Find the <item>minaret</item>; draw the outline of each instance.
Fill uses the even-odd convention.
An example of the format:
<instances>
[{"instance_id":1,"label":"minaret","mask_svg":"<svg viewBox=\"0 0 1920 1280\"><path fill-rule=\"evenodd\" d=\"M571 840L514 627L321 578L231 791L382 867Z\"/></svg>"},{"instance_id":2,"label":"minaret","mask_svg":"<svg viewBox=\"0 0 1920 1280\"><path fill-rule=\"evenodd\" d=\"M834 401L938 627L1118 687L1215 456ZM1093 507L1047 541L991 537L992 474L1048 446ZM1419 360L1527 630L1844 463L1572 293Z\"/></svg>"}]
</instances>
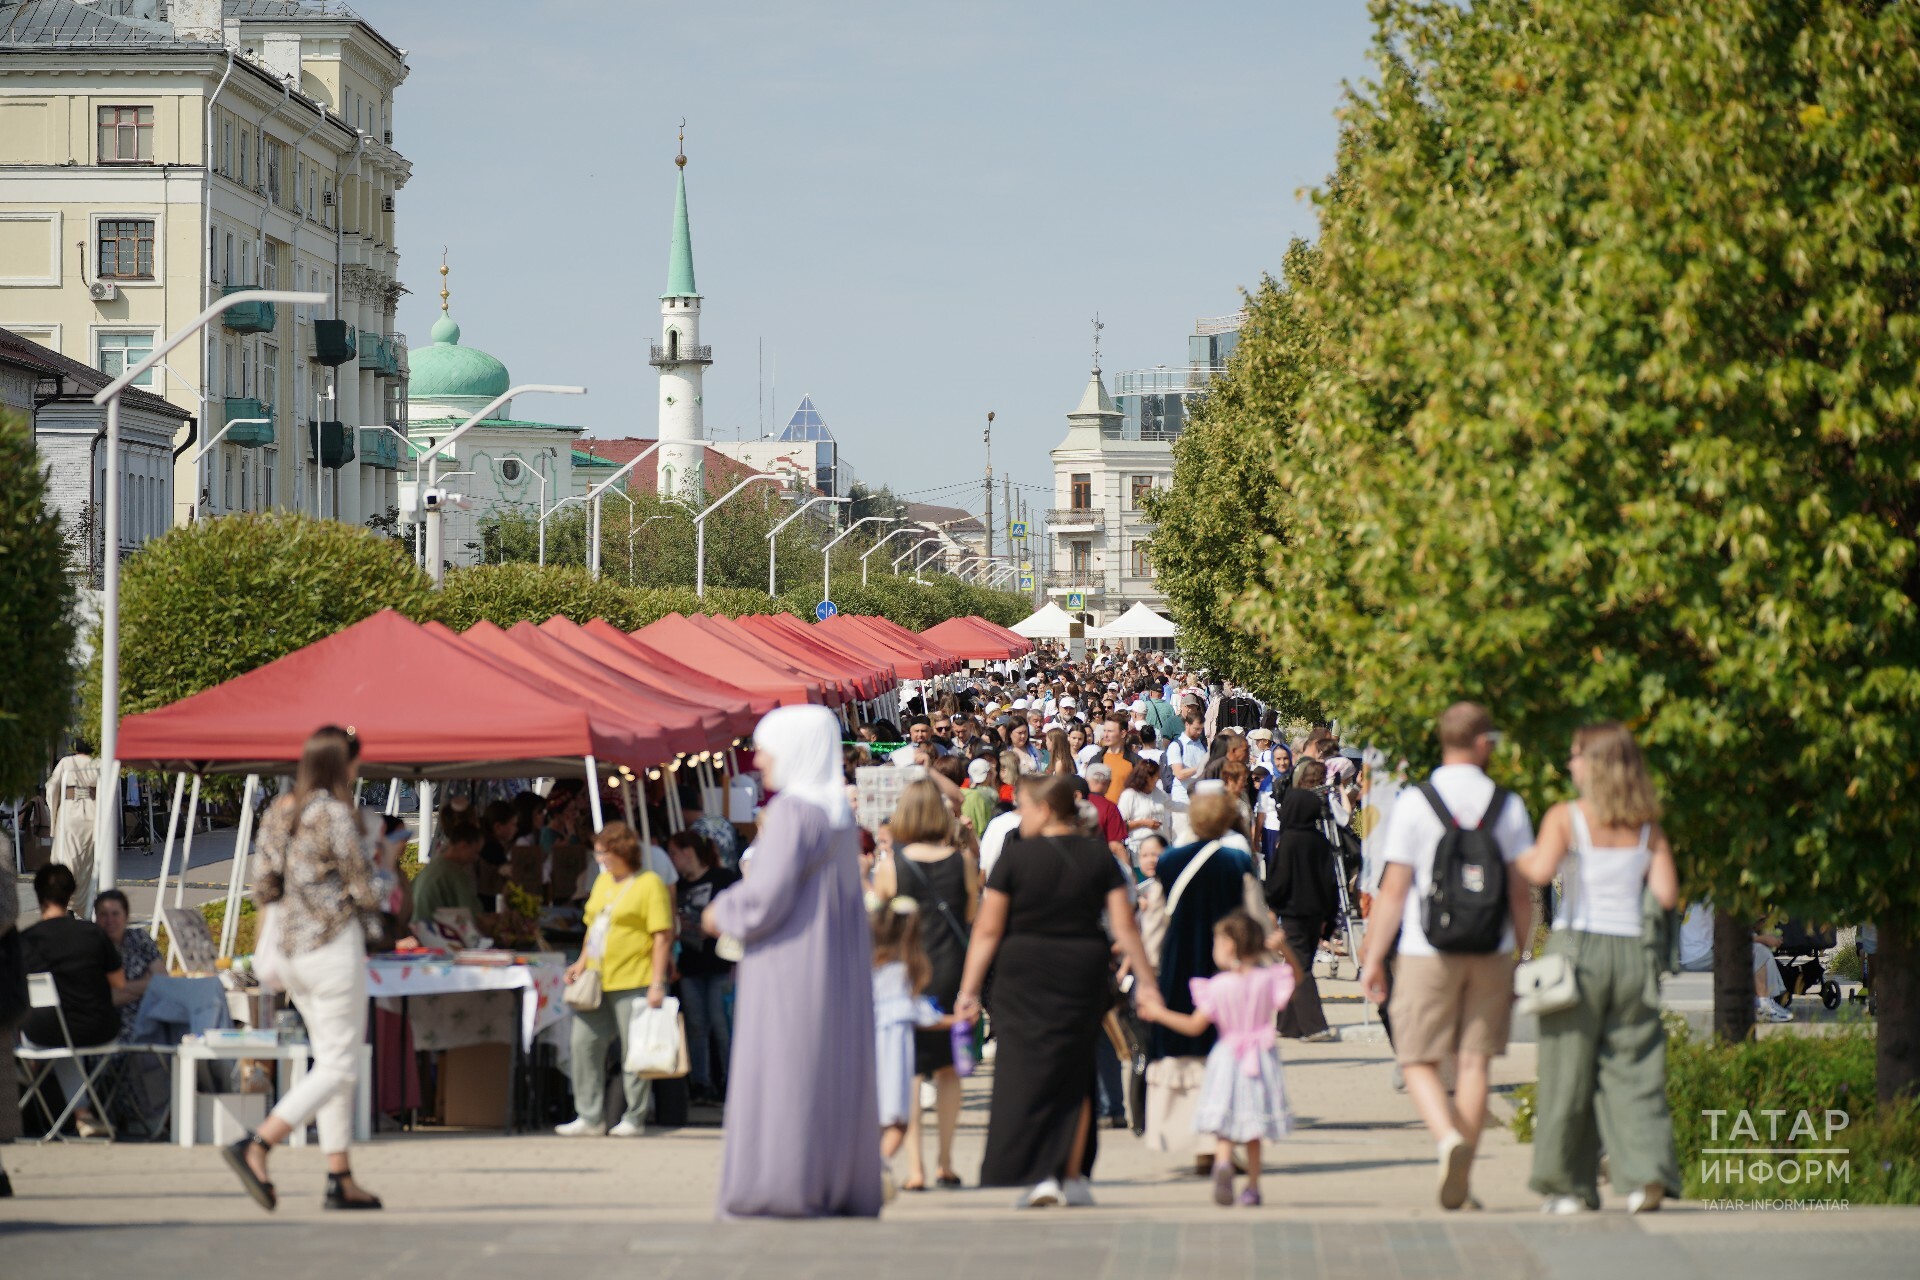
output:
<instances>
[{"instance_id":1,"label":"minaret","mask_svg":"<svg viewBox=\"0 0 1920 1280\"><path fill-rule=\"evenodd\" d=\"M698 502L704 498L703 462L705 449L702 392L703 369L711 362L710 348L699 344L700 297L695 284L685 183L684 120L675 165L679 168L667 287L661 298L662 329L659 344L651 349L650 363L659 369L659 439L663 442L656 455L659 494Z\"/></svg>"}]
</instances>

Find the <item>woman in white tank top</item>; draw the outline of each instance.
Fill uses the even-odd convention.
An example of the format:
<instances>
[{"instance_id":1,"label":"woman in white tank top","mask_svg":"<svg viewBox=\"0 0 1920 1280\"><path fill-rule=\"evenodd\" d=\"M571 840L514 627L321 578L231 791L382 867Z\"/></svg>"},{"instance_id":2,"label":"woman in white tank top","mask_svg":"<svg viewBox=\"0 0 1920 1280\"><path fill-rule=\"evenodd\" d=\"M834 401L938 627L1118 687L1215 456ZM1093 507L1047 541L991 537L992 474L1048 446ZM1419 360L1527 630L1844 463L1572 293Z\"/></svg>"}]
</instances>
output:
<instances>
[{"instance_id":1,"label":"woman in white tank top","mask_svg":"<svg viewBox=\"0 0 1920 1280\"><path fill-rule=\"evenodd\" d=\"M1577 1004L1539 1018L1537 1114L1531 1186L1545 1197L1543 1212L1569 1214L1600 1207L1598 1172L1602 1149L1607 1153L1613 1184L1626 1193L1629 1213L1651 1211L1681 1187L1665 1093L1665 1037L1659 1014L1658 965L1643 930L1643 900L1647 892L1664 911L1678 903L1677 873L1671 849L1658 823L1658 802L1638 748L1623 725L1607 723L1580 729L1574 740L1568 768L1580 798L1548 810L1535 843L1515 864L1532 884L1545 886L1559 876L1564 887L1546 949L1573 962L1578 990Z\"/></svg>"}]
</instances>

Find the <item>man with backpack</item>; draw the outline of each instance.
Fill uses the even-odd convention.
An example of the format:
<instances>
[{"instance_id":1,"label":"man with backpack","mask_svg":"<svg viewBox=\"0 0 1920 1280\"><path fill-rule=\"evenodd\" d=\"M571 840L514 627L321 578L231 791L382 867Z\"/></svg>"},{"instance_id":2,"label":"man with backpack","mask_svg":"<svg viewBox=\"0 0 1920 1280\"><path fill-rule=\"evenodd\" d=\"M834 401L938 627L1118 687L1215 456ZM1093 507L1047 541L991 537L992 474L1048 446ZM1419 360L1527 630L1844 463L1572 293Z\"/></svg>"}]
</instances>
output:
<instances>
[{"instance_id":1,"label":"man with backpack","mask_svg":"<svg viewBox=\"0 0 1920 1280\"><path fill-rule=\"evenodd\" d=\"M1438 1145L1440 1205L1451 1211L1468 1202L1471 1161L1485 1120L1490 1061L1506 1050L1513 997L1512 980L1516 939L1528 936L1530 889L1511 864L1533 844L1532 823L1520 799L1496 785L1484 769L1499 738L1485 707L1463 701L1448 708L1438 722L1443 764L1416 790L1402 792L1389 821L1382 854L1385 869L1367 931L1362 990L1377 1005L1388 996L1387 957L1397 938L1390 1006L1396 1056L1409 1094ZM1456 1087L1450 1099L1439 1070L1448 1056L1456 1058Z\"/></svg>"}]
</instances>

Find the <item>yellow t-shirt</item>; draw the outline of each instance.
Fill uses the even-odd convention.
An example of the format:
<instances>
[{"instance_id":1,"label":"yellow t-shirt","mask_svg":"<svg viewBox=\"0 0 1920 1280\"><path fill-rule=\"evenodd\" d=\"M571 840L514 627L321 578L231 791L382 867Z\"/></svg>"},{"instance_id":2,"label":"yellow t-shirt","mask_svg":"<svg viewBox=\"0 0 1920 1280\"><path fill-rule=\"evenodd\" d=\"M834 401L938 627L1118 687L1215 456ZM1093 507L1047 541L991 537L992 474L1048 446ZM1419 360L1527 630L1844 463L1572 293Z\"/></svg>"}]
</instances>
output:
<instances>
[{"instance_id":1,"label":"yellow t-shirt","mask_svg":"<svg viewBox=\"0 0 1920 1280\"><path fill-rule=\"evenodd\" d=\"M597 965L589 959L589 966L601 971L603 990L611 992L644 988L651 985L653 934L673 930L673 913L668 889L660 877L648 871L636 875L621 884L603 872L597 876L583 912L589 927L611 901L613 910L604 953Z\"/></svg>"}]
</instances>

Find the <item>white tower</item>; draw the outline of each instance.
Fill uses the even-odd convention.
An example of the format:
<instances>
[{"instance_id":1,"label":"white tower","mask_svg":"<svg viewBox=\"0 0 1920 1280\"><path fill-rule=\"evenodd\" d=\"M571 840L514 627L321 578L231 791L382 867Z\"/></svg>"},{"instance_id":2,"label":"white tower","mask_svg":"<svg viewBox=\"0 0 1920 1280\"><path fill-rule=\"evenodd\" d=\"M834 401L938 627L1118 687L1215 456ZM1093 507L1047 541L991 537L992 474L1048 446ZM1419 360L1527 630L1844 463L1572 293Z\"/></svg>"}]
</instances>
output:
<instances>
[{"instance_id":1,"label":"white tower","mask_svg":"<svg viewBox=\"0 0 1920 1280\"><path fill-rule=\"evenodd\" d=\"M659 369L659 451L655 454L659 493L704 505L705 493L703 467L705 448L702 390L704 368L711 362L710 348L699 343L700 296L695 284L684 173L684 133L675 163L679 170L667 288L661 299L662 328L659 344L651 348L650 363Z\"/></svg>"}]
</instances>

